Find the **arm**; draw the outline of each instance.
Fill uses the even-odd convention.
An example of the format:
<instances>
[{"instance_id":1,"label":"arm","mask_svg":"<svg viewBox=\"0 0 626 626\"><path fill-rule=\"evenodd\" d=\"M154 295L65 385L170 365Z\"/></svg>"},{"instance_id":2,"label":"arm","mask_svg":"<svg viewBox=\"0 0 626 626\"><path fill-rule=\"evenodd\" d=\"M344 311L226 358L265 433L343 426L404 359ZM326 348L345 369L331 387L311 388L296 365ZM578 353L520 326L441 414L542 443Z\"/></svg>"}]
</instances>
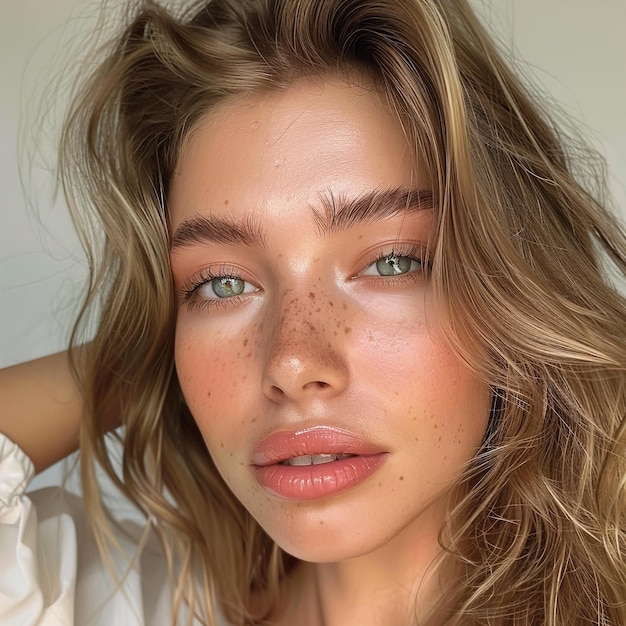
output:
<instances>
[{"instance_id":1,"label":"arm","mask_svg":"<svg viewBox=\"0 0 626 626\"><path fill-rule=\"evenodd\" d=\"M22 448L34 463L36 471L40 472L77 449L83 402L79 389L70 370L68 352L62 352L0 370L0 431Z\"/></svg>"}]
</instances>

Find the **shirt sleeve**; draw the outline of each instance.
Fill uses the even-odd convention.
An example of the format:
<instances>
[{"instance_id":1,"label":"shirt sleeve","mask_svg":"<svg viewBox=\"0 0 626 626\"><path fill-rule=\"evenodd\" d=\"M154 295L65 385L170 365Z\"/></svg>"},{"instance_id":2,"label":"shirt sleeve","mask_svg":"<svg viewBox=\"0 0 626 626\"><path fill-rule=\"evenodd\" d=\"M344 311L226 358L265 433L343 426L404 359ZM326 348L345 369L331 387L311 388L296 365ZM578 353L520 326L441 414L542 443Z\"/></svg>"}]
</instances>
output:
<instances>
[{"instance_id":1,"label":"shirt sleeve","mask_svg":"<svg viewBox=\"0 0 626 626\"><path fill-rule=\"evenodd\" d=\"M15 444L0 434L0 626L109 626L119 624L125 626L172 626L172 592L165 559L161 547L149 525L105 478L99 481L101 493L116 522L112 527L119 545L117 550L112 550L109 561L105 563L91 532L80 493L70 492L58 486L48 487L27 493L26 489L34 474L34 466L25 453ZM187 624L184 608L177 617ZM216 623L228 626L219 614Z\"/></svg>"},{"instance_id":2,"label":"shirt sleeve","mask_svg":"<svg viewBox=\"0 0 626 626\"><path fill-rule=\"evenodd\" d=\"M171 596L165 561L161 552L149 541L150 527L144 522L126 519L130 503L107 491L111 485L103 484L104 494L116 513L123 512L114 529L120 548L111 552L109 563L105 564L90 529L81 496L56 486L25 493L34 472L33 463L17 445L0 434L0 625L5 626L107 626L114 624L129 626L170 626L172 622Z\"/></svg>"},{"instance_id":3,"label":"shirt sleeve","mask_svg":"<svg viewBox=\"0 0 626 626\"><path fill-rule=\"evenodd\" d=\"M26 626L30 625L63 626L74 623L74 585L76 578L76 538L71 520L62 514L58 516L54 531L50 523L40 528L36 510L25 491L34 474L33 464L23 451L6 437L0 435L0 553L2 565L0 569L0 623L4 626ZM51 530L55 533L58 546L47 545L46 536ZM51 562L46 558L54 556L47 547L64 556L60 561L53 558Z\"/></svg>"}]
</instances>

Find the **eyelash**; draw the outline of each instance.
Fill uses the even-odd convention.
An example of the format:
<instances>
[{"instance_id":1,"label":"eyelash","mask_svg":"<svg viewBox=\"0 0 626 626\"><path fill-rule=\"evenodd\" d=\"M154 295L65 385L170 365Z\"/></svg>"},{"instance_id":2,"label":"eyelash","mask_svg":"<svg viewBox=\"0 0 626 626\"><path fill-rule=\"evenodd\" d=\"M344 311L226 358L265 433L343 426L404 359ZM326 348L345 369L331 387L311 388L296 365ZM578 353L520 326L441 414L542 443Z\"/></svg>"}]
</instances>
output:
<instances>
[{"instance_id":1,"label":"eyelash","mask_svg":"<svg viewBox=\"0 0 626 626\"><path fill-rule=\"evenodd\" d=\"M363 269L352 278L356 279L362 276L368 276L378 283L395 284L409 280L415 282L418 275L428 276L432 265L430 261L425 255L425 250L424 246L412 244L404 245L397 245L378 254L364 265ZM224 298L204 299L197 297L197 293L200 288L217 278L231 278L244 280L240 270L233 266L222 265L218 268L204 268L185 282L179 290L179 304L187 306L191 311L195 308L203 310L216 306L227 306L237 303L242 296L237 295ZM392 257L407 258L420 264L421 272L416 270L401 274L391 275L367 275L362 273L379 261Z\"/></svg>"}]
</instances>

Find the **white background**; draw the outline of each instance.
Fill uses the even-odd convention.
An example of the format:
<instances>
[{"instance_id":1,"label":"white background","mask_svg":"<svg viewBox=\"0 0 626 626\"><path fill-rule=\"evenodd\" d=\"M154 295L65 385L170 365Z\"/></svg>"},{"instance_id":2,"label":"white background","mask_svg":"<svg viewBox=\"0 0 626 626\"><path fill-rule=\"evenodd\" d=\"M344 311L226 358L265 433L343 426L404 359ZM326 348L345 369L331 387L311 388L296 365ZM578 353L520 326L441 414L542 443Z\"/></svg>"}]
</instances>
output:
<instances>
[{"instance_id":1,"label":"white background","mask_svg":"<svg viewBox=\"0 0 626 626\"><path fill-rule=\"evenodd\" d=\"M71 52L80 46L80 41L93 27L99 4L82 0L0 0L0 367L60 350L66 343L84 275L82 256L62 201L51 201L52 176L45 168L46 160L51 166L55 135L64 103L57 84L72 73L75 55ZM623 217L626 211L626 0L475 0L476 5L506 46L525 62L525 72L530 73L560 102L563 110L576 119L586 135L607 158L615 197ZM32 152L37 145L40 153L33 161ZM109 0L111 6L124 0Z\"/></svg>"}]
</instances>

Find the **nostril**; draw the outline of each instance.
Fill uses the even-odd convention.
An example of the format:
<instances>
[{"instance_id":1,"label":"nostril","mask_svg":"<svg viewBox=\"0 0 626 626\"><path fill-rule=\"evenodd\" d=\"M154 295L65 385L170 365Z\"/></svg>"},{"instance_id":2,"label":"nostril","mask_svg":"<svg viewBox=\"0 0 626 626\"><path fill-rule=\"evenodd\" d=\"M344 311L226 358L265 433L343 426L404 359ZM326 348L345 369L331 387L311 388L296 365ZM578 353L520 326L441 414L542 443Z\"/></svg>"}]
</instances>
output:
<instances>
[{"instance_id":1,"label":"nostril","mask_svg":"<svg viewBox=\"0 0 626 626\"><path fill-rule=\"evenodd\" d=\"M280 387L276 385L272 385L271 388L271 393L277 397L280 397L285 395L285 393Z\"/></svg>"},{"instance_id":2,"label":"nostril","mask_svg":"<svg viewBox=\"0 0 626 626\"><path fill-rule=\"evenodd\" d=\"M328 388L332 388L332 384L328 383L324 381L310 381L302 386L301 389L304 391L308 390L311 391L322 391ZM278 385L272 385L271 388L270 395L274 401L280 401L288 395L285 390Z\"/></svg>"},{"instance_id":3,"label":"nostril","mask_svg":"<svg viewBox=\"0 0 626 626\"><path fill-rule=\"evenodd\" d=\"M320 389L324 389L329 387L332 386L328 383L324 381L312 381L306 385L305 386L305 387L310 386L314 386Z\"/></svg>"}]
</instances>

